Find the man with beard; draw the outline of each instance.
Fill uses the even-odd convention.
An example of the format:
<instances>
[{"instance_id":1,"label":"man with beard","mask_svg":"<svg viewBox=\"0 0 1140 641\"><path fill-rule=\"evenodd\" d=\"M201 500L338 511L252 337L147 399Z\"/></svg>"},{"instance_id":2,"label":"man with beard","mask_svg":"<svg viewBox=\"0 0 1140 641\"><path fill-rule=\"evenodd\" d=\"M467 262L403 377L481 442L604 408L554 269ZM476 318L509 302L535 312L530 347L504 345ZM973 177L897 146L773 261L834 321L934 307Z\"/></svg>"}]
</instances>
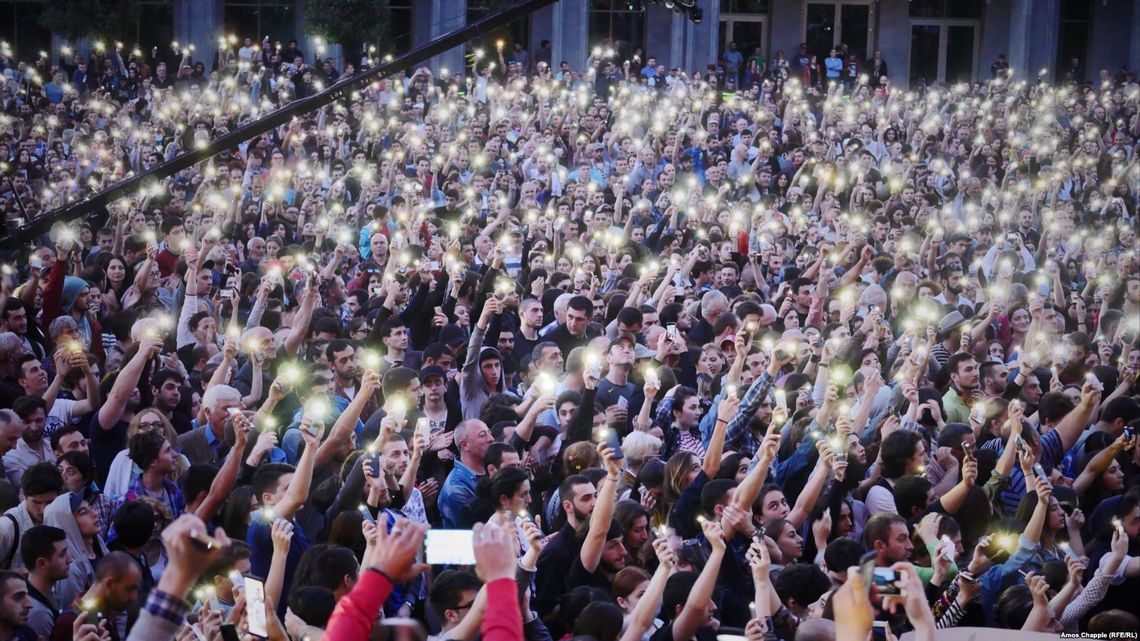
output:
<instances>
[{"instance_id":1,"label":"man with beard","mask_svg":"<svg viewBox=\"0 0 1140 641\"><path fill-rule=\"evenodd\" d=\"M950 357L946 364L946 368L949 373L950 386L942 398L946 423L969 423L971 396L978 386L978 367L977 362L971 354L960 352Z\"/></svg>"},{"instance_id":2,"label":"man with beard","mask_svg":"<svg viewBox=\"0 0 1140 641\"><path fill-rule=\"evenodd\" d=\"M564 359L569 355L570 351L576 347L583 346L591 339L598 335L598 328L592 325L590 320L593 316L594 306L588 297L578 295L569 299L565 315L565 322L557 327L543 338L556 343L561 351Z\"/></svg>"},{"instance_id":3,"label":"man with beard","mask_svg":"<svg viewBox=\"0 0 1140 641\"><path fill-rule=\"evenodd\" d=\"M344 400L339 404L334 403L338 407L354 398L360 386L359 371L357 364L355 348L347 340L337 339L330 342L325 349L325 354L328 362L334 373L334 396ZM377 403L372 399L366 403L362 414L370 415L380 408Z\"/></svg>"},{"instance_id":4,"label":"man with beard","mask_svg":"<svg viewBox=\"0 0 1140 641\"><path fill-rule=\"evenodd\" d=\"M44 429L46 416L44 399L36 396L21 396L14 401L12 409L25 425L25 429L15 448L3 455L3 465L6 476L13 486L19 487L21 478L28 467L43 462L54 463L56 459L48 439L44 438Z\"/></svg>"},{"instance_id":5,"label":"man with beard","mask_svg":"<svg viewBox=\"0 0 1140 641\"><path fill-rule=\"evenodd\" d=\"M107 381L113 381L105 401L92 416L88 429L90 453L95 470L95 481L100 486L104 485L114 458L127 444L127 430L139 407L139 384L142 373L148 361L158 353L162 346L162 340L156 337L144 337L134 356L122 366L117 375L107 377Z\"/></svg>"},{"instance_id":6,"label":"man with beard","mask_svg":"<svg viewBox=\"0 0 1140 641\"><path fill-rule=\"evenodd\" d=\"M171 423L179 434L186 433L192 429L192 422L190 417L178 410L182 397L183 386L185 382L180 373L174 370L165 368L159 370L152 376L151 383L152 405L154 409L162 413Z\"/></svg>"},{"instance_id":7,"label":"man with beard","mask_svg":"<svg viewBox=\"0 0 1140 641\"><path fill-rule=\"evenodd\" d=\"M620 525L612 520L616 499L617 489L621 478L622 461L614 458L614 451L605 446L600 446L599 450L607 474L597 498L596 506L589 520L589 526L584 535L579 531L578 536L582 542L578 555L573 560L565 577L567 588L587 585L607 592L611 589L613 576L625 566L624 532Z\"/></svg>"},{"instance_id":8,"label":"man with beard","mask_svg":"<svg viewBox=\"0 0 1140 641\"><path fill-rule=\"evenodd\" d=\"M558 489L560 505L567 522L550 539L540 554L537 564L535 596L532 603L539 615L544 616L553 610L561 596L567 591L565 576L565 570L579 553L580 543L575 533L587 523L595 509L597 497L594 485L584 476L575 474L564 478Z\"/></svg>"},{"instance_id":9,"label":"man with beard","mask_svg":"<svg viewBox=\"0 0 1140 641\"><path fill-rule=\"evenodd\" d=\"M943 289L942 293L934 297L934 301L948 308L949 311L959 311L967 316L972 316L974 311L974 303L960 294L964 291L964 276L961 264L947 264L940 273Z\"/></svg>"},{"instance_id":10,"label":"man with beard","mask_svg":"<svg viewBox=\"0 0 1140 641\"><path fill-rule=\"evenodd\" d=\"M11 297L6 300L2 310L0 310L0 319L6 331L13 333L21 339L26 352L33 354L42 361L47 359L48 353L45 345L46 339L35 325L29 325L27 308L22 301L17 298Z\"/></svg>"}]
</instances>

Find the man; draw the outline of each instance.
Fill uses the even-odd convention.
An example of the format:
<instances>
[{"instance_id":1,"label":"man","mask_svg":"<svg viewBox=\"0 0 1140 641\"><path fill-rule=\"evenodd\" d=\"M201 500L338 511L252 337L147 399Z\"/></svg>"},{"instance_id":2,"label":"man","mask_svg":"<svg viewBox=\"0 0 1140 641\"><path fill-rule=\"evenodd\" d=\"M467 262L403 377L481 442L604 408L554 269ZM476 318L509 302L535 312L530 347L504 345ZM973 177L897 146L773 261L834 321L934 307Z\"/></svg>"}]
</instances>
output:
<instances>
[{"instance_id":1,"label":"man","mask_svg":"<svg viewBox=\"0 0 1140 641\"><path fill-rule=\"evenodd\" d=\"M48 374L40 362L29 354L18 362L20 377L17 382L23 389L25 395L43 397L46 413L44 431L45 436L50 437L57 429L93 412L101 403L99 383L84 352L66 344L57 350L54 357L55 375L48 386ZM80 368L86 397L80 400L58 398L64 380L74 368Z\"/></svg>"},{"instance_id":2,"label":"man","mask_svg":"<svg viewBox=\"0 0 1140 641\"><path fill-rule=\"evenodd\" d=\"M383 374L392 368L402 366L406 358L409 341L408 332L404 322L397 316L393 316L382 323L378 331L381 342L385 348L385 352L382 357L379 372ZM334 363L334 359L330 359L330 363Z\"/></svg>"},{"instance_id":3,"label":"man","mask_svg":"<svg viewBox=\"0 0 1140 641\"><path fill-rule=\"evenodd\" d=\"M16 641L32 641L36 638L27 627L29 614L33 606L29 594L28 585L23 576L17 573L5 570L0 572L0 639ZM71 639L70 629L66 638Z\"/></svg>"},{"instance_id":4,"label":"man","mask_svg":"<svg viewBox=\"0 0 1140 641\"><path fill-rule=\"evenodd\" d=\"M441 629L439 634L428 637L428 641L442 641L453 637L453 632L465 619L471 610L482 583L477 577L469 573L455 570L445 570L434 579L428 598L435 612L441 617Z\"/></svg>"},{"instance_id":5,"label":"man","mask_svg":"<svg viewBox=\"0 0 1140 641\"><path fill-rule=\"evenodd\" d=\"M608 367L605 377L598 383L595 399L595 406L600 410L607 410L612 406L618 406L613 422L622 426L621 432L625 432L628 416L635 415L640 408L640 401L634 409L634 400L638 393L638 387L630 381L630 375L633 367L636 341L631 336L625 335L611 341L606 356Z\"/></svg>"},{"instance_id":6,"label":"man","mask_svg":"<svg viewBox=\"0 0 1140 641\"><path fill-rule=\"evenodd\" d=\"M998 361L985 361L979 368L979 388L986 399L994 399L1003 397L1005 393L1009 376L1008 369L1005 364Z\"/></svg>"},{"instance_id":7,"label":"man","mask_svg":"<svg viewBox=\"0 0 1140 641\"><path fill-rule=\"evenodd\" d=\"M537 561L536 584L537 588L533 602L535 609L541 616L553 610L561 596L566 592L565 572L579 552L580 545L575 532L590 520L595 507L597 496L595 488L587 477L575 474L566 477L559 486L558 492L561 510L566 515L566 524L554 534L543 549Z\"/></svg>"},{"instance_id":8,"label":"man","mask_svg":"<svg viewBox=\"0 0 1140 641\"><path fill-rule=\"evenodd\" d=\"M888 568L899 561L907 561L910 557L913 548L908 527L905 520L897 514L885 513L880 513L873 516L866 524L863 531L864 544L867 549L875 553L875 567Z\"/></svg>"},{"instance_id":9,"label":"man","mask_svg":"<svg viewBox=\"0 0 1140 641\"><path fill-rule=\"evenodd\" d=\"M55 463L56 459L48 439L44 438L44 430L46 415L45 410L46 406L43 399L35 396L21 396L14 401L12 410L24 424L24 431L15 448L3 455L3 463L6 476L13 486L19 486L21 477L27 468L37 463Z\"/></svg>"},{"instance_id":10,"label":"man","mask_svg":"<svg viewBox=\"0 0 1140 641\"><path fill-rule=\"evenodd\" d=\"M960 294L964 291L964 275L962 267L955 263L944 266L940 273L943 288L942 293L934 297L934 301L946 307L950 311L959 311L966 315L973 315L974 303Z\"/></svg>"},{"instance_id":11,"label":"man","mask_svg":"<svg viewBox=\"0 0 1140 641\"><path fill-rule=\"evenodd\" d=\"M53 594L53 585L68 576L72 562L68 550L66 534L63 530L52 526L41 525L33 527L26 531L21 539L21 557L28 572L27 580L29 595L32 600L32 607L29 613L27 624L38 637L45 639L50 638L56 618L60 615L60 607Z\"/></svg>"},{"instance_id":12,"label":"man","mask_svg":"<svg viewBox=\"0 0 1140 641\"><path fill-rule=\"evenodd\" d=\"M163 414L171 423L178 434L184 434L190 431L192 427L191 418L178 410L181 402L183 388L185 381L180 373L171 369L164 368L158 370L152 378L150 383L153 400L152 407Z\"/></svg>"},{"instance_id":13,"label":"man","mask_svg":"<svg viewBox=\"0 0 1140 641\"><path fill-rule=\"evenodd\" d=\"M459 452L459 459L447 477L441 489L438 504L444 528L451 529L469 529L474 525L478 517L485 512L485 502L476 496L476 486L479 478L485 474L485 456L488 448L493 441L490 429L485 423L477 419L466 419L454 429L454 439Z\"/></svg>"},{"instance_id":14,"label":"man","mask_svg":"<svg viewBox=\"0 0 1140 641\"><path fill-rule=\"evenodd\" d=\"M88 427L88 446L95 469L95 482L100 486L105 484L111 464L120 451L126 447L129 424L138 409L139 401L138 386L145 367L161 348L161 339L144 336L135 355L121 367L117 376L108 379L109 387L105 403L93 414Z\"/></svg>"},{"instance_id":15,"label":"man","mask_svg":"<svg viewBox=\"0 0 1140 641\"><path fill-rule=\"evenodd\" d=\"M448 383L445 370L437 365L429 365L420 370L419 377L423 392L423 404L422 411L429 424L429 435L445 432L451 426L458 423L458 416L452 421L452 414L445 398ZM450 450L441 450L437 453L442 454Z\"/></svg>"},{"instance_id":16,"label":"man","mask_svg":"<svg viewBox=\"0 0 1140 641\"><path fill-rule=\"evenodd\" d=\"M176 469L178 455L159 431L136 433L129 441L129 456L133 462L142 472L138 479L132 482L128 488L126 495L127 501L148 497L154 499L168 508L173 518L177 518L186 509L186 501L180 488L169 477Z\"/></svg>"},{"instance_id":17,"label":"man","mask_svg":"<svg viewBox=\"0 0 1140 641\"><path fill-rule=\"evenodd\" d=\"M202 399L202 405L206 415L207 423L178 437L178 447L192 464L205 463L219 465L230 451L230 445L225 439L225 423L228 418L230 408L241 408L241 396L239 391L227 385L219 384L208 389Z\"/></svg>"},{"instance_id":18,"label":"man","mask_svg":"<svg viewBox=\"0 0 1140 641\"><path fill-rule=\"evenodd\" d=\"M168 216L163 218L160 227L163 239L162 248L157 254L155 259L158 264L161 276L166 279L173 273L182 253L185 229L182 220L175 216Z\"/></svg>"},{"instance_id":19,"label":"man","mask_svg":"<svg viewBox=\"0 0 1140 641\"><path fill-rule=\"evenodd\" d=\"M296 467L282 463L262 464L254 473L252 483L255 499L260 507L259 513L253 516L245 538L249 546L252 573L263 577L268 575L274 548L271 531L272 523L278 518L293 521L297 513L308 500L317 455L323 431L319 424L313 425L308 418L302 420L300 432L304 441L304 448ZM301 556L310 544L301 527L294 521L294 532L286 560L285 578L282 587L282 594L289 594L291 583ZM279 616L284 616L287 605L284 601L278 604Z\"/></svg>"},{"instance_id":20,"label":"man","mask_svg":"<svg viewBox=\"0 0 1140 641\"><path fill-rule=\"evenodd\" d=\"M798 318L800 327L807 326L808 316L815 293L815 284L807 278L799 277L792 281L790 288L793 298L794 308Z\"/></svg>"},{"instance_id":21,"label":"man","mask_svg":"<svg viewBox=\"0 0 1140 641\"><path fill-rule=\"evenodd\" d=\"M526 356L531 354L535 345L540 341L539 331L542 327L543 311L541 302L533 298L526 298L519 305L519 324L518 329L514 334L514 341L513 356L520 361Z\"/></svg>"},{"instance_id":22,"label":"man","mask_svg":"<svg viewBox=\"0 0 1140 641\"><path fill-rule=\"evenodd\" d=\"M570 298L565 314L565 322L546 335L544 339L557 343L564 359L568 356L570 351L576 347L582 346L597 335L598 331L590 322L594 312L594 306L588 297L579 295Z\"/></svg>"},{"instance_id":23,"label":"man","mask_svg":"<svg viewBox=\"0 0 1140 641\"><path fill-rule=\"evenodd\" d=\"M535 369L548 371L559 375L563 372L565 365L563 354L557 344L551 341L542 341L537 343L532 351L532 365Z\"/></svg>"},{"instance_id":24,"label":"man","mask_svg":"<svg viewBox=\"0 0 1140 641\"><path fill-rule=\"evenodd\" d=\"M73 624L80 611L89 609L95 604L102 619L106 621L112 641L127 639L127 613L137 605L142 577L137 562L125 553L116 551L108 554L96 563L94 584L65 609L57 619L51 637L51 641L64 641L72 639Z\"/></svg>"},{"instance_id":25,"label":"man","mask_svg":"<svg viewBox=\"0 0 1140 641\"><path fill-rule=\"evenodd\" d=\"M22 534L37 525L42 525L44 521L44 510L64 490L64 482L60 473L52 463L40 463L27 468L21 480L20 490L23 499L19 505L8 510L0 519L0 567L14 569L23 568L23 561L19 551Z\"/></svg>"},{"instance_id":26,"label":"man","mask_svg":"<svg viewBox=\"0 0 1140 641\"><path fill-rule=\"evenodd\" d=\"M17 298L11 297L6 300L0 316L5 331L11 332L20 338L26 351L42 361L47 359L48 353L44 343L44 338L34 325L29 326L27 309L22 301ZM33 336L29 331L29 327L36 331L37 335Z\"/></svg>"},{"instance_id":27,"label":"man","mask_svg":"<svg viewBox=\"0 0 1140 641\"><path fill-rule=\"evenodd\" d=\"M727 296L718 290L713 290L705 294L700 300L700 318L694 326L688 331L689 343L696 346L701 346L715 339L714 327L721 316L729 311L729 302Z\"/></svg>"},{"instance_id":28,"label":"man","mask_svg":"<svg viewBox=\"0 0 1140 641\"><path fill-rule=\"evenodd\" d=\"M973 402L971 395L978 387L978 363L970 353L959 352L950 357L945 367L949 373L950 385L943 397L944 418L947 423L958 423L969 424L970 406Z\"/></svg>"},{"instance_id":29,"label":"man","mask_svg":"<svg viewBox=\"0 0 1140 641\"><path fill-rule=\"evenodd\" d=\"M506 388L502 368L502 358L497 348L481 345L493 315L501 313L503 302L491 297L486 303L469 340L467 355L458 384L463 419L477 419L485 402L491 395L504 392Z\"/></svg>"},{"instance_id":30,"label":"man","mask_svg":"<svg viewBox=\"0 0 1140 641\"><path fill-rule=\"evenodd\" d=\"M565 578L568 589L585 584L604 590L610 588L614 575L625 566L624 529L612 519L615 507L617 490L621 478L622 464L621 459L614 459L612 450L602 449L606 478L599 491L595 509L590 517L588 527L577 557L572 560Z\"/></svg>"}]
</instances>

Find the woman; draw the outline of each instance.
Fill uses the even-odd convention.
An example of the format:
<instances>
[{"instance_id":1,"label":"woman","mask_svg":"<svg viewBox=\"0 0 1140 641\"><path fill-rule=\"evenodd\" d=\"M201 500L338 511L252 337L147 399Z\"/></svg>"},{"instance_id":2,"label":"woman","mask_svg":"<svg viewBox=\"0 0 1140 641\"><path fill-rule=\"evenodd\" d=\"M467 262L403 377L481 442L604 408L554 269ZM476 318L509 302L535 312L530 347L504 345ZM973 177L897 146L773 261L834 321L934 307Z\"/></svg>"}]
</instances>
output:
<instances>
[{"instance_id":1,"label":"woman","mask_svg":"<svg viewBox=\"0 0 1140 641\"><path fill-rule=\"evenodd\" d=\"M95 583L95 564L109 552L100 534L101 528L99 517L96 513L80 494L68 492L56 498L44 511L44 524L62 529L66 533L67 548L72 561L68 577L60 580L55 586L57 602L61 604L71 604Z\"/></svg>"},{"instance_id":2,"label":"woman","mask_svg":"<svg viewBox=\"0 0 1140 641\"><path fill-rule=\"evenodd\" d=\"M772 571L773 580L781 567L796 562L803 553L804 541L797 528L790 521L783 519L777 519L767 524L765 528L765 536L775 542L775 546L779 552L779 562L774 554Z\"/></svg>"},{"instance_id":3,"label":"woman","mask_svg":"<svg viewBox=\"0 0 1140 641\"><path fill-rule=\"evenodd\" d=\"M1106 447L1096 452L1086 452L1077 467L1081 471L1073 482L1073 489L1081 499L1081 505L1085 512L1091 514L1094 508L1103 500L1123 492L1125 476L1118 459L1119 454L1135 447L1135 438L1129 439L1122 435Z\"/></svg>"},{"instance_id":4,"label":"woman","mask_svg":"<svg viewBox=\"0 0 1140 641\"><path fill-rule=\"evenodd\" d=\"M866 504L872 514L881 512L898 513L893 494L894 485L904 476L918 474L925 461L925 443L919 433L911 431L897 431L892 433L883 441L879 455L881 462L882 478L867 493Z\"/></svg>"},{"instance_id":5,"label":"woman","mask_svg":"<svg viewBox=\"0 0 1140 641\"><path fill-rule=\"evenodd\" d=\"M651 538L649 514L645 507L635 501L627 499L618 502L615 506L613 519L621 528L624 546L627 553L627 563L645 568L644 551L647 543Z\"/></svg>"},{"instance_id":6,"label":"woman","mask_svg":"<svg viewBox=\"0 0 1140 641\"><path fill-rule=\"evenodd\" d=\"M704 458L705 450L699 429L699 424L702 414L699 397L696 390L686 387L679 387L671 398L667 398L661 402L658 410L657 423L663 434L667 453L682 451L694 454L699 458Z\"/></svg>"},{"instance_id":7,"label":"woman","mask_svg":"<svg viewBox=\"0 0 1140 641\"><path fill-rule=\"evenodd\" d=\"M130 459L127 448L123 448L113 459L107 479L104 485L104 493L115 498L124 496L131 484L137 480L142 472ZM178 437L174 427L164 415L155 410L144 410L134 416L128 427L127 442L137 433L159 431L173 447L177 447ZM177 470L171 479L175 481L189 468L189 460L180 453Z\"/></svg>"},{"instance_id":8,"label":"woman","mask_svg":"<svg viewBox=\"0 0 1140 641\"><path fill-rule=\"evenodd\" d=\"M627 567L620 570L613 580L612 593L616 600L618 607L623 611L623 633L629 626L635 609L649 587L651 576L644 570L638 567ZM648 631L641 637L641 641L649 641L650 637L661 627L662 621L655 617Z\"/></svg>"}]
</instances>

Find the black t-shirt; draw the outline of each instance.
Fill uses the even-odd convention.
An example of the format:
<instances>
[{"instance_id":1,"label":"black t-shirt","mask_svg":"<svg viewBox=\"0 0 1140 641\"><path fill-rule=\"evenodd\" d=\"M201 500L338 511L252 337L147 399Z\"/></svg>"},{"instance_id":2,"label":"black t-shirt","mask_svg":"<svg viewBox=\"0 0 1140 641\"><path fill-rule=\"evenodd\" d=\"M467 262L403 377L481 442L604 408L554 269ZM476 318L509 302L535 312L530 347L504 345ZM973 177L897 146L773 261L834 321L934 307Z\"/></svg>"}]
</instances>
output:
<instances>
[{"instance_id":1,"label":"black t-shirt","mask_svg":"<svg viewBox=\"0 0 1140 641\"><path fill-rule=\"evenodd\" d=\"M612 581L604 573L600 562L594 572L588 572L583 566L580 553L575 554L565 578L568 590L581 586L589 586L599 589L607 594L611 594Z\"/></svg>"},{"instance_id":2,"label":"black t-shirt","mask_svg":"<svg viewBox=\"0 0 1140 641\"><path fill-rule=\"evenodd\" d=\"M112 463L117 454L127 446L127 435L129 423L120 419L111 429L104 429L99 420L99 412L95 411L88 422L87 434L89 445L89 450L94 469L95 481L100 487L104 486Z\"/></svg>"}]
</instances>

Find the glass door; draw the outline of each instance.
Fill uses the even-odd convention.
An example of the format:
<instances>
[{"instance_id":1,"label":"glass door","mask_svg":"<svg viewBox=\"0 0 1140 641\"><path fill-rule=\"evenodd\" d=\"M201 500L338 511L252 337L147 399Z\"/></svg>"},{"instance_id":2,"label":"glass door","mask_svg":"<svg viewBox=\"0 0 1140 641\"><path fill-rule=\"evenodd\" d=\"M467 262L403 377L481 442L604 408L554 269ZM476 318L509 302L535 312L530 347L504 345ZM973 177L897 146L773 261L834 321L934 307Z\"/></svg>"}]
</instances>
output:
<instances>
[{"instance_id":1,"label":"glass door","mask_svg":"<svg viewBox=\"0 0 1140 641\"><path fill-rule=\"evenodd\" d=\"M861 61L869 58L873 48L872 28L874 21L874 6L867 0L838 0L830 2L805 2L804 14L805 18L803 41L807 43L809 52L817 56L820 61L828 56L831 48L847 44L847 51L856 55Z\"/></svg>"},{"instance_id":2,"label":"glass door","mask_svg":"<svg viewBox=\"0 0 1140 641\"><path fill-rule=\"evenodd\" d=\"M924 21L920 23L912 23L909 80L912 87L921 84L972 82L975 78L979 43L977 21Z\"/></svg>"}]
</instances>

